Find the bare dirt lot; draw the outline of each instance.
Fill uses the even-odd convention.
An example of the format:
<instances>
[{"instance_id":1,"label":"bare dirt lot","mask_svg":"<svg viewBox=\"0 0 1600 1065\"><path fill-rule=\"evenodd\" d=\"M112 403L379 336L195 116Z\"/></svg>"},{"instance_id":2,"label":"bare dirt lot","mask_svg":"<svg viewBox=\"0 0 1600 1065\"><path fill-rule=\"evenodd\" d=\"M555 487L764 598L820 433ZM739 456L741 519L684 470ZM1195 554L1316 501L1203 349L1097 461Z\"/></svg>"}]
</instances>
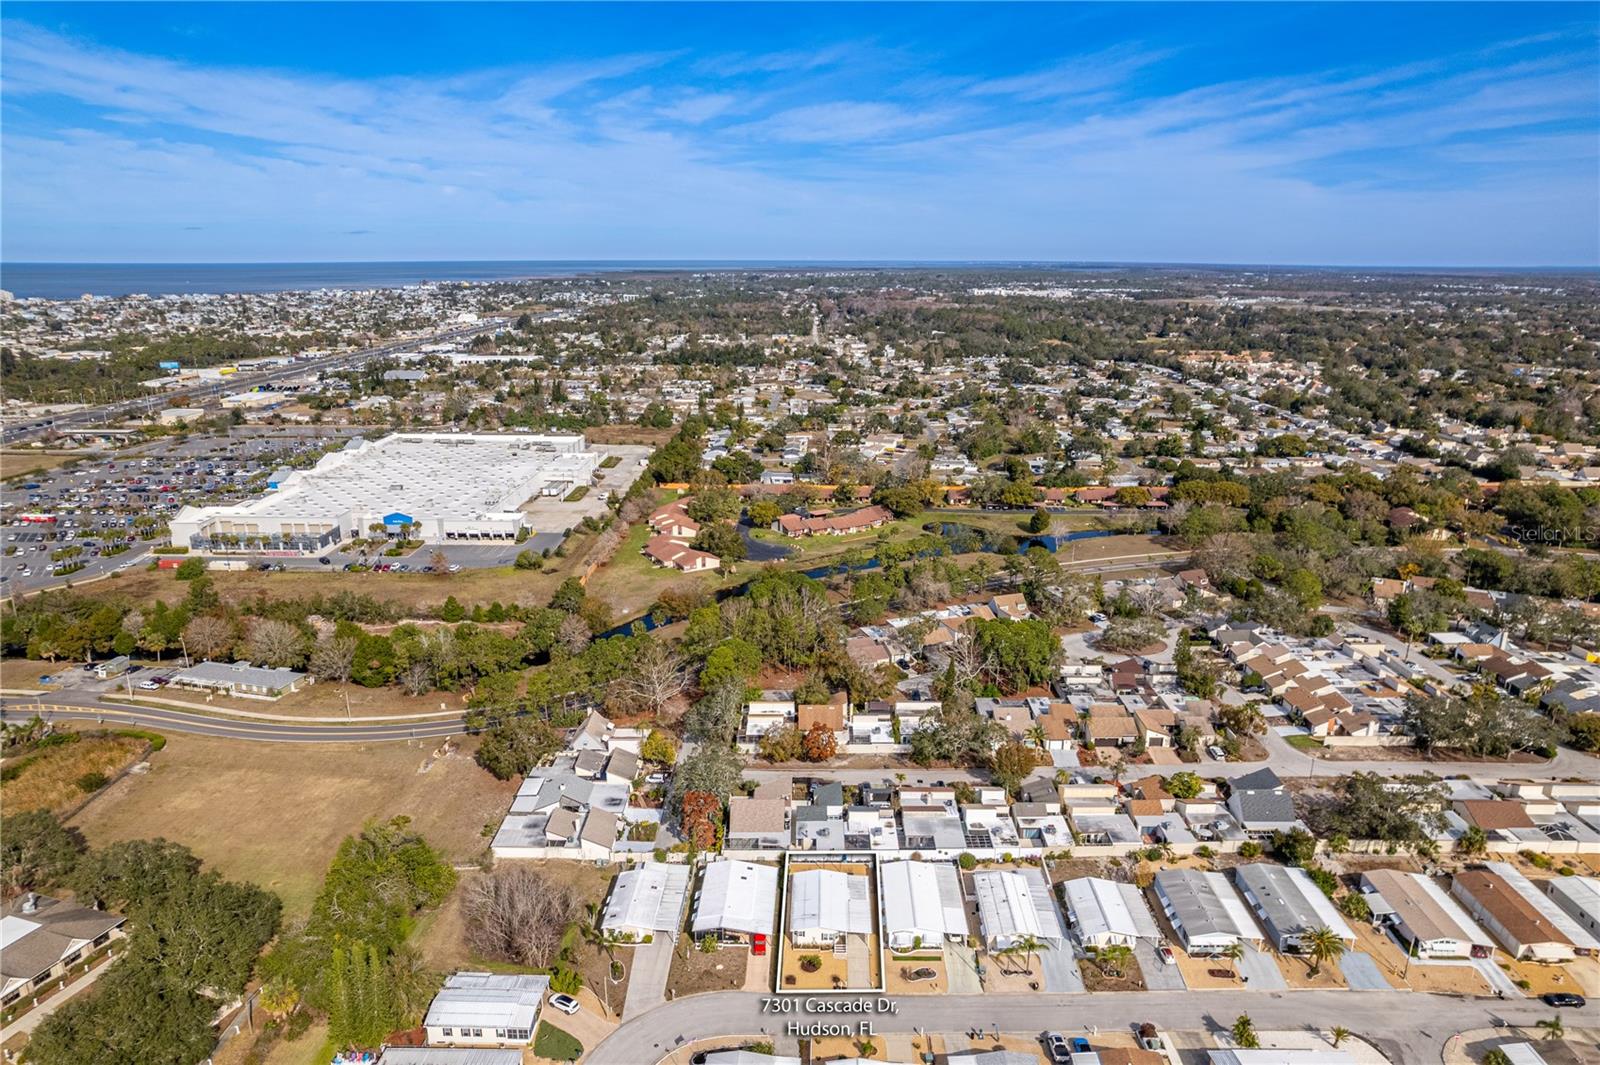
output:
<instances>
[{"instance_id":1,"label":"bare dirt lot","mask_svg":"<svg viewBox=\"0 0 1600 1065\"><path fill-rule=\"evenodd\" d=\"M497 781L472 761L470 744L435 760L435 744L262 744L173 734L164 750L150 755L151 772L122 778L70 821L95 845L123 839L164 837L190 846L207 864L230 878L250 880L281 895L289 919L306 913L338 844L370 819L404 815L436 847L455 863L475 860L488 844L482 829L503 817L517 784Z\"/></svg>"}]
</instances>

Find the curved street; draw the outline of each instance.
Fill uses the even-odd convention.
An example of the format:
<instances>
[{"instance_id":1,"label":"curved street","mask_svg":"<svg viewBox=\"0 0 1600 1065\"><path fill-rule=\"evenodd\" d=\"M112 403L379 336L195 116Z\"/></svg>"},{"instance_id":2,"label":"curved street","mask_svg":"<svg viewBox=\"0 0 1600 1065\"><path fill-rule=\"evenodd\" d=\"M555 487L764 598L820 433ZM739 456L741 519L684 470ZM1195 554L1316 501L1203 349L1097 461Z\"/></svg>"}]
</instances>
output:
<instances>
[{"instance_id":1,"label":"curved street","mask_svg":"<svg viewBox=\"0 0 1600 1065\"><path fill-rule=\"evenodd\" d=\"M1100 1029L1129 1029L1146 1021L1166 1030L1227 1030L1240 1013L1249 1013L1258 1030L1305 1030L1310 1017L1321 1027L1343 1025L1384 1052L1396 1065L1418 1065L1439 1061L1446 1042L1457 1032L1487 1027L1495 1018L1530 1026L1551 1016L1550 1008L1531 998L1518 1001L1394 992L1312 991L1280 992L1217 991L1078 994L994 994L970 996L894 996L897 1012L863 1014L765 1014L761 1006L766 999L796 1000L801 1007L810 998L834 1000L842 996L765 995L735 991L697 995L667 1003L622 1023L585 1059L592 1065L643 1065L657 1061L679 1045L708 1038L743 1035L782 1039L787 1023L852 1023L869 1016L876 1033L957 1033L978 1028L1014 1033L1038 1033L1052 1029L1071 1036L1092 1025ZM1561 1011L1569 1025L1600 1023L1600 1006L1592 1004L1582 1009Z\"/></svg>"}]
</instances>

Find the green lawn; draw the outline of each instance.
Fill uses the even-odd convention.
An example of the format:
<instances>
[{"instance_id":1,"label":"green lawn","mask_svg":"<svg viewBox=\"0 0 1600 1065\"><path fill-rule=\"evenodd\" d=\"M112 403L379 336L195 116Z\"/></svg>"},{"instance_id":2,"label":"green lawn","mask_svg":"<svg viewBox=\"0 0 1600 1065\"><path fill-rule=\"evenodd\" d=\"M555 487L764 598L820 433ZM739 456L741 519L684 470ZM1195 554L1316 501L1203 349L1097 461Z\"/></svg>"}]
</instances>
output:
<instances>
[{"instance_id":1,"label":"green lawn","mask_svg":"<svg viewBox=\"0 0 1600 1065\"><path fill-rule=\"evenodd\" d=\"M549 1022L541 1021L538 1027L534 1043L534 1053L539 1057L559 1061L575 1061L585 1052L582 1044L575 1038L566 1032L553 1026Z\"/></svg>"},{"instance_id":2,"label":"green lawn","mask_svg":"<svg viewBox=\"0 0 1600 1065\"><path fill-rule=\"evenodd\" d=\"M1290 746L1299 750L1308 752L1321 749L1325 746L1319 738L1308 735L1291 735L1284 738Z\"/></svg>"}]
</instances>

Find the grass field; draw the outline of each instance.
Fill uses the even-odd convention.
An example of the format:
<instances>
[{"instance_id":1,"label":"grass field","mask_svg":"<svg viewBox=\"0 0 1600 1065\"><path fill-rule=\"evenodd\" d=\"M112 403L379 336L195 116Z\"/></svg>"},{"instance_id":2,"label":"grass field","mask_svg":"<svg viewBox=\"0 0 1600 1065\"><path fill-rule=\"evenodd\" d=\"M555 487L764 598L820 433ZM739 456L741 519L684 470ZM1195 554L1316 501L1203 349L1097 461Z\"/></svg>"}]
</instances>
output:
<instances>
[{"instance_id":1,"label":"grass field","mask_svg":"<svg viewBox=\"0 0 1600 1065\"><path fill-rule=\"evenodd\" d=\"M0 479L13 480L29 474L47 472L75 462L94 457L83 452L50 452L30 449L0 451Z\"/></svg>"},{"instance_id":2,"label":"grass field","mask_svg":"<svg viewBox=\"0 0 1600 1065\"><path fill-rule=\"evenodd\" d=\"M133 761L147 746L146 741L130 737L98 736L81 738L78 742L45 748L33 754L9 760L10 764L23 766L16 778L0 784L0 804L10 813L43 808L61 813L77 805L95 788L86 789L77 783L87 775L96 774L106 778L113 777Z\"/></svg>"},{"instance_id":3,"label":"grass field","mask_svg":"<svg viewBox=\"0 0 1600 1065\"><path fill-rule=\"evenodd\" d=\"M433 747L398 743L364 745L251 743L174 734L165 749L150 756L151 772L123 778L71 820L95 846L122 839L165 837L191 847L207 864L230 878L250 880L281 895L289 920L306 913L338 844L369 819L403 815L454 863L475 860L488 843L482 828L499 821L508 807L517 784L496 781L471 760L470 745L435 761Z\"/></svg>"},{"instance_id":4,"label":"grass field","mask_svg":"<svg viewBox=\"0 0 1600 1065\"><path fill-rule=\"evenodd\" d=\"M628 534L609 562L594 573L587 586L589 593L609 603L618 620L635 616L648 610L664 589L680 587L697 587L709 593L719 587L740 582L757 568L751 564L741 564L732 570L719 570L698 574L687 574L667 568L654 566L641 553L644 543L653 534L648 525L642 521L629 528Z\"/></svg>"},{"instance_id":5,"label":"grass field","mask_svg":"<svg viewBox=\"0 0 1600 1065\"><path fill-rule=\"evenodd\" d=\"M468 569L449 575L302 571L270 572L209 572L215 589L225 603L240 604L264 596L270 599L306 598L348 591L395 604L408 614L440 606L449 595L466 605L497 601L508 604L543 606L563 580L576 572L581 558L593 544L593 534L575 533L569 540L567 557L547 559L545 568L538 572L510 568ZM188 586L169 571L133 569L96 584L92 593L99 596L122 595L141 607L162 598L170 603L183 599Z\"/></svg>"},{"instance_id":6,"label":"grass field","mask_svg":"<svg viewBox=\"0 0 1600 1065\"><path fill-rule=\"evenodd\" d=\"M555 1061L574 1061L583 1054L584 1048L578 1040L567 1033L545 1021L541 1021L536 1032L534 1044L534 1053L539 1057Z\"/></svg>"}]
</instances>

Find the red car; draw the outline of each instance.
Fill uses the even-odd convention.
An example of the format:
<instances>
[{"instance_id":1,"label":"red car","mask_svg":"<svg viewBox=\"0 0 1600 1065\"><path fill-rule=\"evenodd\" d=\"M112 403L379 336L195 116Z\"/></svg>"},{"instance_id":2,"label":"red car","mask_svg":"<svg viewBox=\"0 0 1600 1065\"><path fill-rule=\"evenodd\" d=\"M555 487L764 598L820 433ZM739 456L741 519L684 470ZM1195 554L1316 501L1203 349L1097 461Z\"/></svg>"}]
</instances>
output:
<instances>
[{"instance_id":1,"label":"red car","mask_svg":"<svg viewBox=\"0 0 1600 1065\"><path fill-rule=\"evenodd\" d=\"M752 934L751 946L752 954L756 956L765 956L767 949L767 936L764 934Z\"/></svg>"}]
</instances>

